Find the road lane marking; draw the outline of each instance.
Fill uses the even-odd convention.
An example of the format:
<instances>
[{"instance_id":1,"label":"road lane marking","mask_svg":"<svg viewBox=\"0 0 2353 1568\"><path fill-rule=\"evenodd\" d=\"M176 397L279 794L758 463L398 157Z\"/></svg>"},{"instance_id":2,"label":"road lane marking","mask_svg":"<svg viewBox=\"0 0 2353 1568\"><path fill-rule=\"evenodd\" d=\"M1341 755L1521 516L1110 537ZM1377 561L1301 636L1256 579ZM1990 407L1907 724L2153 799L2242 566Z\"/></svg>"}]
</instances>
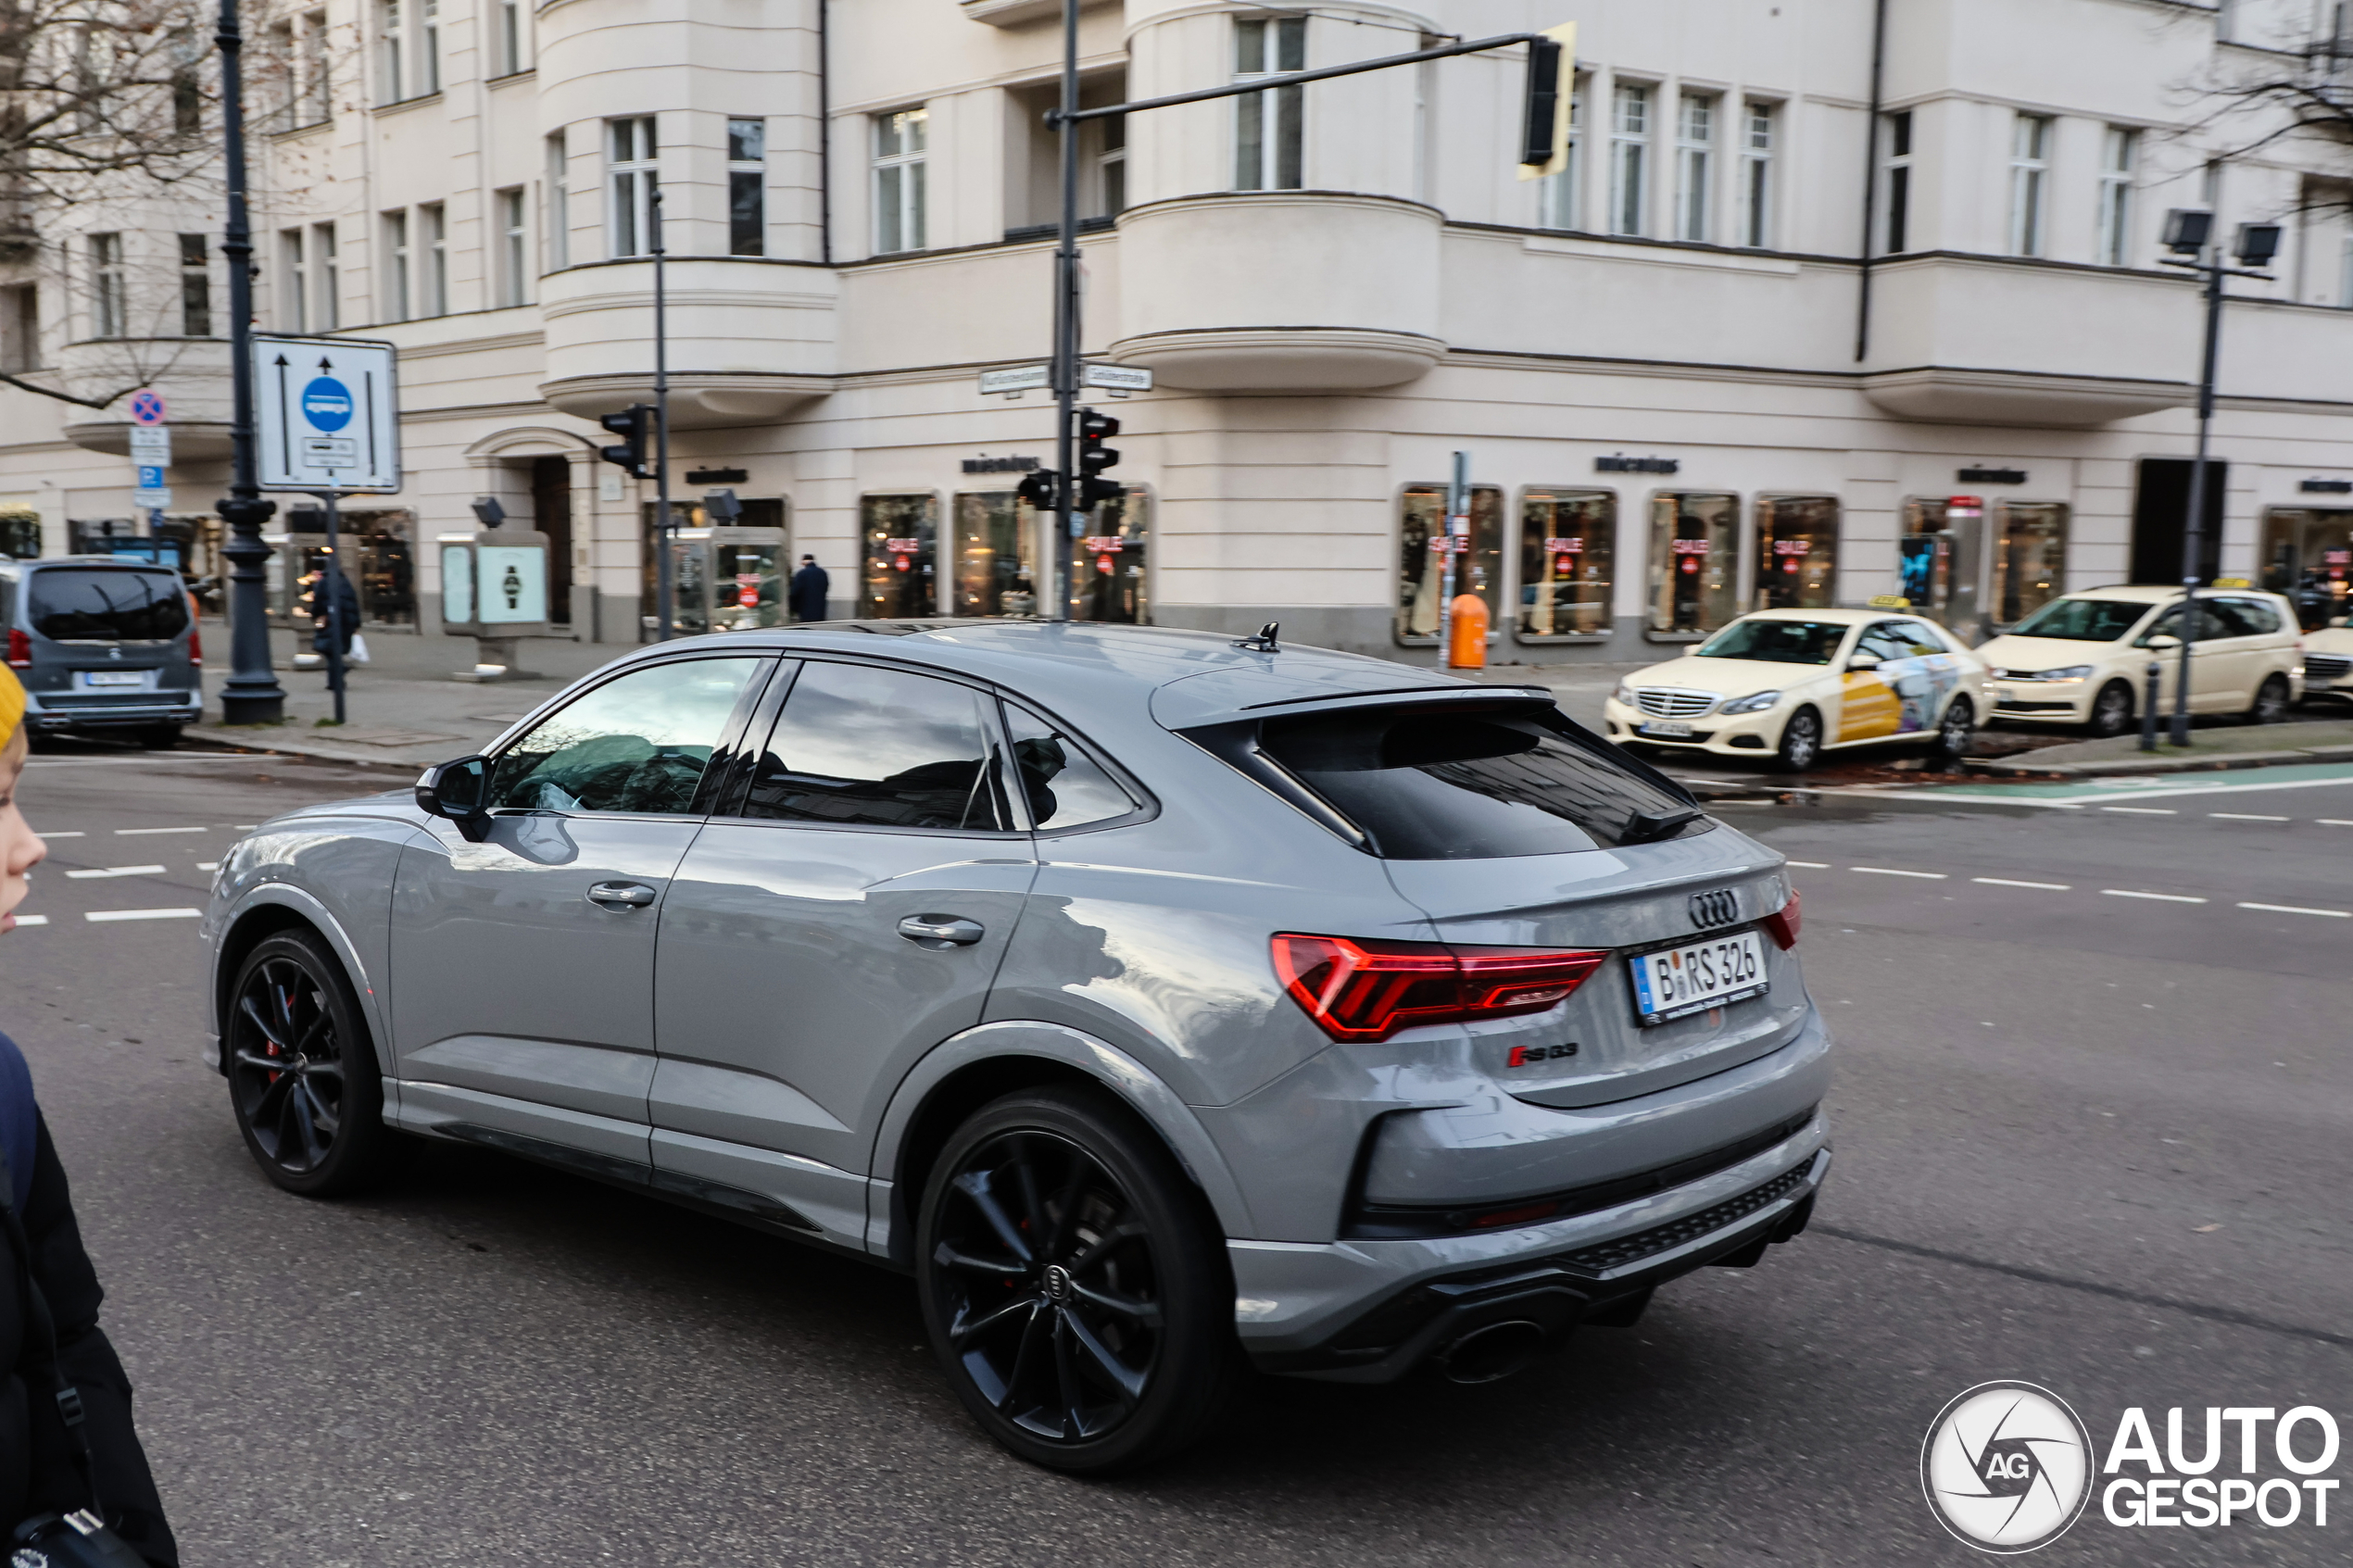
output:
<instances>
[{"instance_id":1,"label":"road lane marking","mask_svg":"<svg viewBox=\"0 0 2353 1568\"><path fill-rule=\"evenodd\" d=\"M1786 865L1793 868L1809 869L1830 869L1829 863L1816 862L1791 859L1784 861Z\"/></svg>"},{"instance_id":2,"label":"road lane marking","mask_svg":"<svg viewBox=\"0 0 2353 1568\"><path fill-rule=\"evenodd\" d=\"M2174 815L2179 814L2178 810L2171 809L2158 809L2115 806L2104 806L2099 808L2102 811L2121 814Z\"/></svg>"},{"instance_id":3,"label":"road lane marking","mask_svg":"<svg viewBox=\"0 0 2353 1568\"><path fill-rule=\"evenodd\" d=\"M1819 787L1807 793L1822 795L1864 795L1878 798L1905 797L1936 801L1956 800L2045 808L2077 809L2107 801L2353 785L2353 775L2227 784L2200 784L2106 791L2069 798L1991 793L2001 787L2027 788L2046 786L1989 786L1980 789L1937 786L1896 792ZM2045 787L2082 787L2074 784Z\"/></svg>"},{"instance_id":4,"label":"road lane marking","mask_svg":"<svg viewBox=\"0 0 2353 1568\"><path fill-rule=\"evenodd\" d=\"M2242 901L2236 906L2241 909L2271 912L2290 913L2334 918L2353 918L2353 911L2345 910L2275 905L2271 904Z\"/></svg>"},{"instance_id":5,"label":"road lane marking","mask_svg":"<svg viewBox=\"0 0 2353 1568\"><path fill-rule=\"evenodd\" d=\"M2208 812L2208 816L2212 819L2254 822L2285 822L2293 820L2286 816L2221 812Z\"/></svg>"},{"instance_id":6,"label":"road lane marking","mask_svg":"<svg viewBox=\"0 0 2353 1568\"><path fill-rule=\"evenodd\" d=\"M1870 874L1878 874L1930 880L1948 880L1947 873L1942 873L1864 866L1852 866L1848 868L1851 872Z\"/></svg>"},{"instance_id":7,"label":"road lane marking","mask_svg":"<svg viewBox=\"0 0 2353 1568\"><path fill-rule=\"evenodd\" d=\"M2064 884L1980 876L1971 878L1972 882L1984 884L2032 889L2063 891L2071 890L2071 884Z\"/></svg>"},{"instance_id":8,"label":"road lane marking","mask_svg":"<svg viewBox=\"0 0 2353 1568\"><path fill-rule=\"evenodd\" d=\"M2316 819L2321 825L2334 825L2353 826L2353 820L2327 819Z\"/></svg>"},{"instance_id":9,"label":"road lane marking","mask_svg":"<svg viewBox=\"0 0 2353 1568\"><path fill-rule=\"evenodd\" d=\"M203 825L186 826L138 828L112 830L116 835L149 835L196 833L208 831Z\"/></svg>"},{"instance_id":10,"label":"road lane marking","mask_svg":"<svg viewBox=\"0 0 2353 1568\"><path fill-rule=\"evenodd\" d=\"M50 920L44 915L20 915L15 916L15 923L18 928L47 925Z\"/></svg>"},{"instance_id":11,"label":"road lane marking","mask_svg":"<svg viewBox=\"0 0 2353 1568\"><path fill-rule=\"evenodd\" d=\"M195 868L200 871L218 871L219 861L197 861Z\"/></svg>"},{"instance_id":12,"label":"road lane marking","mask_svg":"<svg viewBox=\"0 0 2353 1568\"><path fill-rule=\"evenodd\" d=\"M167 868L159 864L92 869L68 872L64 874L70 880L97 879L165 873Z\"/></svg>"},{"instance_id":13,"label":"road lane marking","mask_svg":"<svg viewBox=\"0 0 2353 1568\"><path fill-rule=\"evenodd\" d=\"M85 911L84 920L90 922L107 922L193 918L201 918L202 910L192 908L94 911Z\"/></svg>"},{"instance_id":14,"label":"road lane marking","mask_svg":"<svg viewBox=\"0 0 2353 1568\"><path fill-rule=\"evenodd\" d=\"M46 840L51 839L78 838L87 836L86 833L79 831L70 832L45 832L35 834Z\"/></svg>"},{"instance_id":15,"label":"road lane marking","mask_svg":"<svg viewBox=\"0 0 2353 1568\"><path fill-rule=\"evenodd\" d=\"M2206 897L2174 895L2130 890L2102 889L2102 895L2139 899L2193 904L2203 904L2208 901Z\"/></svg>"}]
</instances>

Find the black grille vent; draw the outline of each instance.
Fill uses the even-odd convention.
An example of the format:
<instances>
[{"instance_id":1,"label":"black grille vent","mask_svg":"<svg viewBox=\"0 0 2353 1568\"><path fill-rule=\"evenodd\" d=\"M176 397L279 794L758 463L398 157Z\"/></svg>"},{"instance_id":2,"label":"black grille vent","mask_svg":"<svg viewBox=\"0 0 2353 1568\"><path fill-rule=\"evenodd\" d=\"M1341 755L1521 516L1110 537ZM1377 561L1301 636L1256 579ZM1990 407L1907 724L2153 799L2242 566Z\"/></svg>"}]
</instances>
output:
<instances>
[{"instance_id":1,"label":"black grille vent","mask_svg":"<svg viewBox=\"0 0 2353 1568\"><path fill-rule=\"evenodd\" d=\"M2333 682L2353 671L2353 659L2327 655L2307 654L2303 661L2307 682Z\"/></svg>"},{"instance_id":2,"label":"black grille vent","mask_svg":"<svg viewBox=\"0 0 2353 1568\"><path fill-rule=\"evenodd\" d=\"M1770 1206L1802 1185L1814 1161L1810 1160L1734 1198L1666 1224L1549 1260L1575 1272L1598 1275L1691 1242Z\"/></svg>"}]
</instances>

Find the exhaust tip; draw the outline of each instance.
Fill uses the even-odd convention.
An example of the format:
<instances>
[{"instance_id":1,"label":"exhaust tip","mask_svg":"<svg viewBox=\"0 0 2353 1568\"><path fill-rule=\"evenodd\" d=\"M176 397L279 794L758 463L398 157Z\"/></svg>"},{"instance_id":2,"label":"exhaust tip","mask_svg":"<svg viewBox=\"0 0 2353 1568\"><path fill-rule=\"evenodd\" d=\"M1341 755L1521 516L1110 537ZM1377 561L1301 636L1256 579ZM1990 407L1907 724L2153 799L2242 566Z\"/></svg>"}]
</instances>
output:
<instances>
[{"instance_id":1,"label":"exhaust tip","mask_svg":"<svg viewBox=\"0 0 2353 1568\"><path fill-rule=\"evenodd\" d=\"M1459 1385L1477 1385L1498 1381L1521 1370L1543 1343L1546 1332L1538 1324L1528 1320L1513 1320L1484 1325L1451 1343L1439 1353L1438 1361L1446 1378Z\"/></svg>"}]
</instances>

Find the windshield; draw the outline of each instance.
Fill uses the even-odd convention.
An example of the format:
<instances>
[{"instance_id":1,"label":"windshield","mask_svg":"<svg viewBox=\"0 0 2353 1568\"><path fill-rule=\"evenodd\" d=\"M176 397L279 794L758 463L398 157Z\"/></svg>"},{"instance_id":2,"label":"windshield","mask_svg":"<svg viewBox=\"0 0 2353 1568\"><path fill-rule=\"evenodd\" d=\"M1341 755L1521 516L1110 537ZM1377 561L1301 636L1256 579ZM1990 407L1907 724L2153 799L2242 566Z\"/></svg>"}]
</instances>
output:
<instances>
[{"instance_id":1,"label":"windshield","mask_svg":"<svg viewBox=\"0 0 2353 1568\"><path fill-rule=\"evenodd\" d=\"M1697 656L1818 666L1830 664L1849 628L1847 623L1771 619L1736 621L1693 651Z\"/></svg>"},{"instance_id":2,"label":"windshield","mask_svg":"<svg viewBox=\"0 0 2353 1568\"><path fill-rule=\"evenodd\" d=\"M96 567L53 569L31 572L28 606L30 624L40 635L56 640L163 640L176 637L189 624L186 600L176 575L159 571Z\"/></svg>"},{"instance_id":3,"label":"windshield","mask_svg":"<svg viewBox=\"0 0 2353 1568\"><path fill-rule=\"evenodd\" d=\"M2121 637L2150 611L2150 604L2129 601L2064 598L2053 601L2011 629L2011 635L2107 643Z\"/></svg>"},{"instance_id":4,"label":"windshield","mask_svg":"<svg viewBox=\"0 0 2353 1568\"><path fill-rule=\"evenodd\" d=\"M1583 850L1619 844L1637 813L1669 814L1689 809L1690 802L1587 743L1555 715L1497 711L1441 713L1405 709L1270 721L1260 731L1262 748L1367 834L1381 857L1397 859L1489 859Z\"/></svg>"}]
</instances>

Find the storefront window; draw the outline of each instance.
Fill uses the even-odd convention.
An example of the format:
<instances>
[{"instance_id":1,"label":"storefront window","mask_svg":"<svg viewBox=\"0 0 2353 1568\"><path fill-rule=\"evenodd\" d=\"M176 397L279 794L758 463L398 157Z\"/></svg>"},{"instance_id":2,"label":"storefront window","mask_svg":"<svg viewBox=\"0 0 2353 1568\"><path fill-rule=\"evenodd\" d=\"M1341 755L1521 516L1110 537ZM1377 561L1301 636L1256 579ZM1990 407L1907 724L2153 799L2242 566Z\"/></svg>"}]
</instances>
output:
<instances>
[{"instance_id":1,"label":"storefront window","mask_svg":"<svg viewBox=\"0 0 2353 1568\"><path fill-rule=\"evenodd\" d=\"M1032 567L1037 514L1020 503L1014 491L1005 490L957 495L954 499L954 555L951 613L960 616L1035 616L1038 610Z\"/></svg>"},{"instance_id":2,"label":"storefront window","mask_svg":"<svg viewBox=\"0 0 2353 1568\"><path fill-rule=\"evenodd\" d=\"M1610 631L1617 506L1613 492L1532 487L1522 494L1520 521L1517 634L1522 642L1604 634Z\"/></svg>"},{"instance_id":3,"label":"storefront window","mask_svg":"<svg viewBox=\"0 0 2353 1568\"><path fill-rule=\"evenodd\" d=\"M1072 562L1070 613L1072 620L1128 624L1142 624L1148 617L1147 572L1151 531L1151 496L1142 488L1130 488L1119 498L1100 504L1090 516L1088 533L1080 539Z\"/></svg>"},{"instance_id":4,"label":"storefront window","mask_svg":"<svg viewBox=\"0 0 2353 1568\"><path fill-rule=\"evenodd\" d=\"M41 549L41 530L39 514L34 508L19 504L0 505L0 558L28 559L39 558Z\"/></svg>"},{"instance_id":5,"label":"storefront window","mask_svg":"<svg viewBox=\"0 0 2353 1568\"><path fill-rule=\"evenodd\" d=\"M1393 633L1402 645L1434 645L1439 639L1444 623L1443 576L1446 555L1446 487L1441 485L1409 486L1402 497L1400 580ZM1458 558L1454 593L1477 594L1487 605L1491 628L1495 625L1501 571L1501 489L1491 486L1472 486L1467 548Z\"/></svg>"},{"instance_id":6,"label":"storefront window","mask_svg":"<svg viewBox=\"0 0 2353 1568\"><path fill-rule=\"evenodd\" d=\"M337 521L343 567L359 596L364 624L414 625L417 612L413 545L414 514L407 509L340 511ZM292 558L292 590L282 613L290 613L297 623L306 623L313 611L313 596L327 561L323 509L299 505L284 512L289 530L284 548Z\"/></svg>"},{"instance_id":7,"label":"storefront window","mask_svg":"<svg viewBox=\"0 0 2353 1568\"><path fill-rule=\"evenodd\" d=\"M1756 608L1829 608L1834 605L1840 513L1840 501L1831 496L1773 496L1757 501L1754 601Z\"/></svg>"},{"instance_id":8,"label":"storefront window","mask_svg":"<svg viewBox=\"0 0 2353 1568\"><path fill-rule=\"evenodd\" d=\"M2001 502L1997 507L1997 534L1994 556L1991 604L1995 630L2007 630L2064 592L2065 562L2070 517L2070 507L2061 503Z\"/></svg>"},{"instance_id":9,"label":"storefront window","mask_svg":"<svg viewBox=\"0 0 2353 1568\"><path fill-rule=\"evenodd\" d=\"M1711 632L1733 620L1737 612L1736 582L1739 521L1738 497L1731 494L1665 492L1652 497L1648 575L1649 629L1659 633L1694 633Z\"/></svg>"},{"instance_id":10,"label":"storefront window","mask_svg":"<svg viewBox=\"0 0 2353 1568\"><path fill-rule=\"evenodd\" d=\"M869 618L886 619L931 616L937 613L936 595L938 499L935 494L865 495L860 501L863 570L861 614Z\"/></svg>"},{"instance_id":11,"label":"storefront window","mask_svg":"<svg viewBox=\"0 0 2353 1568\"><path fill-rule=\"evenodd\" d=\"M2265 513L2260 560L2262 588L2288 596L2296 606L2304 630L2318 630L2353 607L2353 510L2315 508L2273 508Z\"/></svg>"}]
</instances>

